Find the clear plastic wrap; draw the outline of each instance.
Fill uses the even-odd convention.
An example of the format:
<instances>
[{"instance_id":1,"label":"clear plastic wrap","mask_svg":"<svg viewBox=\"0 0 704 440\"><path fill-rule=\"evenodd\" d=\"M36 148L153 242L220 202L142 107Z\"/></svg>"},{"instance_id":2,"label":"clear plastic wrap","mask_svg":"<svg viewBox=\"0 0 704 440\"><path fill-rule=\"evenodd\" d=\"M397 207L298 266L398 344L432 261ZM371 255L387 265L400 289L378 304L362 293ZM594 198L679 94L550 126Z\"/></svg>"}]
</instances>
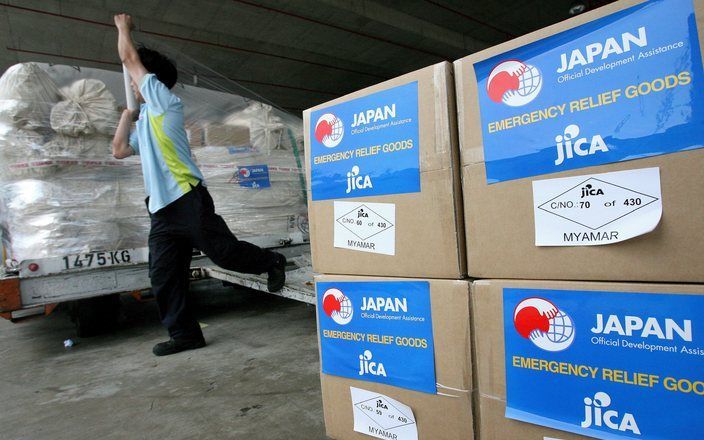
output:
<instances>
[{"instance_id":1,"label":"clear plastic wrap","mask_svg":"<svg viewBox=\"0 0 704 440\"><path fill-rule=\"evenodd\" d=\"M0 200L2 208L1 218L10 242L10 257L18 261L29 258L43 258L97 250L127 248L145 246L145 235L148 231L148 220L144 212L144 205L138 203L144 186L138 185L136 192L129 180L136 181L140 176L139 163L125 164L112 160L57 160L39 161L25 169L30 174L40 174L36 170L53 169L52 173L39 177L29 177L3 182ZM125 221L133 227L129 230L124 229Z\"/></svg>"},{"instance_id":2,"label":"clear plastic wrap","mask_svg":"<svg viewBox=\"0 0 704 440\"><path fill-rule=\"evenodd\" d=\"M111 157L111 140L124 104L124 88L121 74L103 70L31 63L12 66L0 79L0 236L4 260L17 262L27 259L55 257L92 251L146 246L150 221L144 201L145 193L139 156L117 161ZM307 234L307 211L302 166L302 121L269 105L240 96L178 83L173 90L184 103L185 121L195 161L202 170L216 207L234 233L241 238L278 235L284 238L297 229Z\"/></svg>"}]
</instances>

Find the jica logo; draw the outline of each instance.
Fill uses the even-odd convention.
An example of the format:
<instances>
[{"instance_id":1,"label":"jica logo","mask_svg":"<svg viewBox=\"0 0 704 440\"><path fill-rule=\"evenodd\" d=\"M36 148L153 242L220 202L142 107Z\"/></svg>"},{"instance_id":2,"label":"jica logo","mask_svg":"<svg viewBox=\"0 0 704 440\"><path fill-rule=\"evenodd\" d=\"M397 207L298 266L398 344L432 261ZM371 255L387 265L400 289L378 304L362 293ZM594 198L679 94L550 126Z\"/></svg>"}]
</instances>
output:
<instances>
[{"instance_id":1,"label":"jica logo","mask_svg":"<svg viewBox=\"0 0 704 440\"><path fill-rule=\"evenodd\" d=\"M326 113L319 117L315 127L315 133L314 133L316 140L328 148L334 148L341 142L344 135L344 125L341 119L331 113Z\"/></svg>"},{"instance_id":2,"label":"jica logo","mask_svg":"<svg viewBox=\"0 0 704 440\"><path fill-rule=\"evenodd\" d=\"M487 82L487 90L489 98L494 102L501 103L513 107L517 107L525 105L534 100L538 95L542 87L542 77L541 73L535 66L529 65L517 60L509 60L502 62L492 69Z\"/></svg>"},{"instance_id":3,"label":"jica logo","mask_svg":"<svg viewBox=\"0 0 704 440\"><path fill-rule=\"evenodd\" d=\"M351 300L341 291L335 288L327 289L323 296L322 304L324 313L332 319L336 323L340 325L346 325L352 320L353 314L353 308Z\"/></svg>"},{"instance_id":4,"label":"jica logo","mask_svg":"<svg viewBox=\"0 0 704 440\"><path fill-rule=\"evenodd\" d=\"M588 184L581 188L581 198L592 196L604 195L604 191L602 189L598 188L594 188L592 184Z\"/></svg>"},{"instance_id":5,"label":"jica logo","mask_svg":"<svg viewBox=\"0 0 704 440\"><path fill-rule=\"evenodd\" d=\"M381 376L385 377L387 376L384 365L380 362L376 362L372 361L373 355L370 350L365 350L363 354L359 355L359 375L362 376L366 374L370 374L374 376Z\"/></svg>"},{"instance_id":6,"label":"jica logo","mask_svg":"<svg viewBox=\"0 0 704 440\"><path fill-rule=\"evenodd\" d=\"M587 156L592 155L598 152L608 152L609 150L604 140L601 135L594 135L590 141L585 137L576 139L580 132L579 126L572 124L565 128L564 133L555 137L557 157L555 161L555 165L561 165L567 159L572 159L575 154L579 156Z\"/></svg>"},{"instance_id":7,"label":"jica logo","mask_svg":"<svg viewBox=\"0 0 704 440\"><path fill-rule=\"evenodd\" d=\"M623 432L629 431L634 434L639 435L641 434L633 414L624 412L621 416L618 411L611 409L607 409L611 404L611 398L606 392L597 392L593 398L588 397L584 398L584 419L581 423L581 428L600 427L604 427Z\"/></svg>"},{"instance_id":8,"label":"jica logo","mask_svg":"<svg viewBox=\"0 0 704 440\"><path fill-rule=\"evenodd\" d=\"M372 183L371 179L369 175L360 176L360 168L356 165L352 167L351 171L347 172L347 184L346 193L348 194L354 190L372 188Z\"/></svg>"},{"instance_id":9,"label":"jica logo","mask_svg":"<svg viewBox=\"0 0 704 440\"><path fill-rule=\"evenodd\" d=\"M532 341L537 347L547 351L554 352L565 350L572 344L575 338L575 331L574 324L570 316L546 299L535 297L522 300L516 307L514 311L514 327L521 336Z\"/></svg>"}]
</instances>

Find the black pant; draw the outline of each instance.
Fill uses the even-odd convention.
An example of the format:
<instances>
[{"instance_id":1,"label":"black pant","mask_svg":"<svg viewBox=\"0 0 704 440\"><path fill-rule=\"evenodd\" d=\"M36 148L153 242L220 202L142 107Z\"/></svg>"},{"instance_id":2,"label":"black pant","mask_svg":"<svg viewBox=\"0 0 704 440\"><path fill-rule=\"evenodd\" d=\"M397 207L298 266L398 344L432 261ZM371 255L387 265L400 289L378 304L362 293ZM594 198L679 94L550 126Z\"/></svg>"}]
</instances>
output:
<instances>
[{"instance_id":1,"label":"black pant","mask_svg":"<svg viewBox=\"0 0 704 440\"><path fill-rule=\"evenodd\" d=\"M157 300L161 320L172 338L197 338L203 335L189 303L189 271L193 247L201 250L216 264L225 269L245 273L259 274L268 271L275 262L274 253L247 242L238 240L231 232L222 218L215 213L212 199L206 188L200 184L183 196L155 213L151 214L151 229L149 237L150 273L152 288Z\"/></svg>"}]
</instances>

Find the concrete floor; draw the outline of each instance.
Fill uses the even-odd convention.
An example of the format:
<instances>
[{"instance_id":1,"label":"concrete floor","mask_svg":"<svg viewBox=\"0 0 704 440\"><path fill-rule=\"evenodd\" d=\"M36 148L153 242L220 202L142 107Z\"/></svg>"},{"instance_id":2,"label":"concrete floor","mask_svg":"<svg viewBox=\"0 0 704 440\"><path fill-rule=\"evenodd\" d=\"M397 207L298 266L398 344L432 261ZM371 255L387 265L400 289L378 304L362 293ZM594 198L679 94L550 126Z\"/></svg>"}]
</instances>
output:
<instances>
[{"instance_id":1,"label":"concrete floor","mask_svg":"<svg viewBox=\"0 0 704 440\"><path fill-rule=\"evenodd\" d=\"M104 439L295 439L308 440L325 439L320 391L315 311L311 306L265 294L239 291L210 283L194 287L199 320L207 326L204 331L208 346L202 349L159 358L150 353L153 344L165 339L166 333L159 324L155 303L138 303L126 297L124 321L119 329L108 335L78 339L72 349L64 349L63 340L75 337L75 330L67 315L58 310L52 315L15 324L0 319L0 438L17 440Z\"/></svg>"}]
</instances>

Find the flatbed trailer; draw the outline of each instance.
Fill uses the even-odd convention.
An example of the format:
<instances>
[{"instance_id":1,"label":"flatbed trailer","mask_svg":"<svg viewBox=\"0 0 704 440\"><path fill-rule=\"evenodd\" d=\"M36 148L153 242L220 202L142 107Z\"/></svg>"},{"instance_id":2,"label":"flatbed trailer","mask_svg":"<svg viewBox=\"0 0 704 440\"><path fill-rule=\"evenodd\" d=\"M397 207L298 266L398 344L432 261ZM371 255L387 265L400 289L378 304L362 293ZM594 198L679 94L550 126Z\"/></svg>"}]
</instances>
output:
<instances>
[{"instance_id":1,"label":"flatbed trailer","mask_svg":"<svg viewBox=\"0 0 704 440\"><path fill-rule=\"evenodd\" d=\"M127 293L139 298L149 295L150 283L148 269L148 247L133 249L125 249L22 261L17 267L4 269L0 274L0 317L15 321L32 316L49 315L58 304ZM273 248L288 258L287 273L291 275L284 288L275 295L311 304L316 303L309 260L310 247L304 238L294 234L286 238L274 237L259 237L247 240L262 247ZM214 264L203 254L194 254L191 265L191 278L195 280L209 278L218 279L224 282L268 293L266 289L266 276L241 274L220 268Z\"/></svg>"}]
</instances>

